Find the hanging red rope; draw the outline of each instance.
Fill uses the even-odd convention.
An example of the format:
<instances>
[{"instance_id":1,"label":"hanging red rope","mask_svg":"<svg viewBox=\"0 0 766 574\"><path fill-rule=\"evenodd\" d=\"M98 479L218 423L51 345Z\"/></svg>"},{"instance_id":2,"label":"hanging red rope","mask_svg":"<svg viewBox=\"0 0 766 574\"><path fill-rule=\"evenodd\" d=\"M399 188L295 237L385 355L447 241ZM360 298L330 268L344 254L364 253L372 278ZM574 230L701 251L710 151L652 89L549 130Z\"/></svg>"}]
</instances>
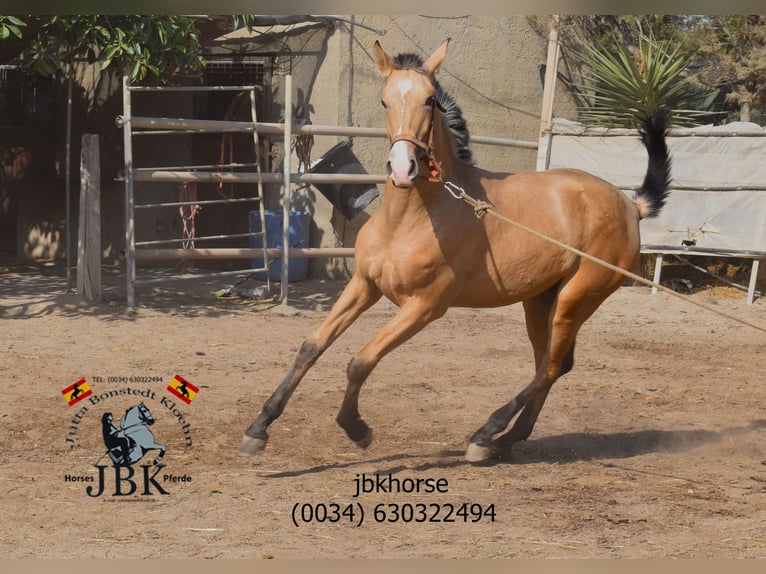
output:
<instances>
[{"instance_id":1,"label":"hanging red rope","mask_svg":"<svg viewBox=\"0 0 766 574\"><path fill-rule=\"evenodd\" d=\"M183 223L182 237L185 241L181 244L183 249L194 249L194 238L196 234L195 222L196 214L200 211L200 206L193 202L197 202L197 191L195 183L183 182L179 185L179 212Z\"/></svg>"}]
</instances>

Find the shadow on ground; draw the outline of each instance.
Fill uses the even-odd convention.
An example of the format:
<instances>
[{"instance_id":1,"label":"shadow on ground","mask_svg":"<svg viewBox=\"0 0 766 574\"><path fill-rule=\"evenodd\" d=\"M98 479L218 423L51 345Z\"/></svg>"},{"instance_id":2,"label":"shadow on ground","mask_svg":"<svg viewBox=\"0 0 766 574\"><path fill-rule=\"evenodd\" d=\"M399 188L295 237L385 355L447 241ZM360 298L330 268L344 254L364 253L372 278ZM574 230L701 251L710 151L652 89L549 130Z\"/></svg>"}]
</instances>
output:
<instances>
[{"instance_id":1,"label":"shadow on ground","mask_svg":"<svg viewBox=\"0 0 766 574\"><path fill-rule=\"evenodd\" d=\"M127 307L127 282L124 268L102 266L102 296L100 302L89 302L76 292L76 272L72 272L70 290L64 263L57 262L19 262L6 258L0 260L0 318L25 319L43 316L54 313L65 316L96 316L105 320L132 320L139 316L142 309L149 309L163 313L196 317L205 316L212 317L242 313L273 311L291 314L303 311L329 309L346 282L334 281L308 280L289 284L287 306L281 305L280 284L273 282L269 285L265 282L252 279L249 271L243 271L241 275L212 276L207 271L190 270L183 279L177 278L177 270L169 269L139 270L136 291L136 308ZM268 286L271 292L254 298L255 291L264 292ZM155 279L162 279L158 282L144 283Z\"/></svg>"},{"instance_id":2,"label":"shadow on ground","mask_svg":"<svg viewBox=\"0 0 766 574\"><path fill-rule=\"evenodd\" d=\"M626 459L652 453L667 452L685 452L766 428L766 420L755 420L748 425L715 431L699 430L656 430L652 429L619 433L570 433L528 440L515 446L511 457L495 458L480 464L481 466L534 464L538 463L565 464L586 461L612 461L616 459ZM464 450L442 450L429 455L422 453L398 454L360 461L326 464L304 469L268 474L269 479L301 476L363 465L367 467L371 463L381 463L381 469L374 471L378 474L395 474L407 470L423 471L472 465L463 458ZM397 461L419 460L430 455L434 460L414 465L398 464L391 467L387 464ZM615 466L613 462L604 466Z\"/></svg>"}]
</instances>

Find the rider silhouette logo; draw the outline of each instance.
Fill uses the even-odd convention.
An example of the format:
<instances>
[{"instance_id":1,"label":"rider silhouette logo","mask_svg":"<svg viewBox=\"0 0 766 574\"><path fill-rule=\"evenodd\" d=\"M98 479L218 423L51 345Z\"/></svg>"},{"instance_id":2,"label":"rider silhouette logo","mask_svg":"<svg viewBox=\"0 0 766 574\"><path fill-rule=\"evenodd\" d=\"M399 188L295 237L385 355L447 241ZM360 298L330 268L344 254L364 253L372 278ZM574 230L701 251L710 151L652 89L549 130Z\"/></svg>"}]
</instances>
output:
<instances>
[{"instance_id":1,"label":"rider silhouette logo","mask_svg":"<svg viewBox=\"0 0 766 574\"><path fill-rule=\"evenodd\" d=\"M199 391L198 387L187 381L181 376L176 374L172 381L168 385L167 390L173 394L186 404L190 404L193 399L195 398Z\"/></svg>"},{"instance_id":2,"label":"rider silhouette logo","mask_svg":"<svg viewBox=\"0 0 766 574\"><path fill-rule=\"evenodd\" d=\"M91 395L92 391L84 378L81 379L61 391L69 406L72 406L78 402Z\"/></svg>"},{"instance_id":3,"label":"rider silhouette logo","mask_svg":"<svg viewBox=\"0 0 766 574\"><path fill-rule=\"evenodd\" d=\"M119 428L114 425L112 412L105 412L102 416L102 431L104 444L107 450L104 456L109 456L115 466L131 466L140 460L149 450L157 450L158 454L153 462L154 465L159 465L166 451L166 447L155 442L153 434L149 428L155 421L148 407L142 402L127 409L120 422Z\"/></svg>"}]
</instances>

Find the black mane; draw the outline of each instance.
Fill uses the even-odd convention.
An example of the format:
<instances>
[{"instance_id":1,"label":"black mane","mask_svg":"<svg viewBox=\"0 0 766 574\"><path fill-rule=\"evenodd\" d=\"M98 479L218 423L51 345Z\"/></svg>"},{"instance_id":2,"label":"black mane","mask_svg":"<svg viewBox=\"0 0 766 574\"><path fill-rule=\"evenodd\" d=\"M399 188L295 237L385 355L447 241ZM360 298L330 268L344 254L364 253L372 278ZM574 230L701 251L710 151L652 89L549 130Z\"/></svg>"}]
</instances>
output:
<instances>
[{"instance_id":1,"label":"black mane","mask_svg":"<svg viewBox=\"0 0 766 574\"><path fill-rule=\"evenodd\" d=\"M470 145L470 135L461 109L454 100L434 78L435 96L437 101L443 110L443 114L451 135L453 146L453 151L458 159L470 164L474 164L474 157ZM400 69L410 69L420 72L424 72L424 61L420 55L412 53L401 53L393 58L393 67Z\"/></svg>"},{"instance_id":2,"label":"black mane","mask_svg":"<svg viewBox=\"0 0 766 574\"><path fill-rule=\"evenodd\" d=\"M420 55L412 53L401 53L394 57L392 63L395 68L402 69L409 69L422 72L424 71L424 61Z\"/></svg>"}]
</instances>

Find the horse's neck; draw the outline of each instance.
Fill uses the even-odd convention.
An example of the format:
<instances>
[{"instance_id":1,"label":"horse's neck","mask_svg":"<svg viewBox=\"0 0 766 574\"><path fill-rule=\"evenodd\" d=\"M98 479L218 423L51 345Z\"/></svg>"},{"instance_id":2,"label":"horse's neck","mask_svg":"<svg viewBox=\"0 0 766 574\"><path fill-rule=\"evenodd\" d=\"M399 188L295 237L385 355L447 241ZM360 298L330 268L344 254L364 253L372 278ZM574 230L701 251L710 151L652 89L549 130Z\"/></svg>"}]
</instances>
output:
<instances>
[{"instance_id":1,"label":"horse's neck","mask_svg":"<svg viewBox=\"0 0 766 574\"><path fill-rule=\"evenodd\" d=\"M466 177L466 170L469 167L456 157L450 131L441 113L436 113L434 119L434 123L432 139L432 150L438 166L441 168L443 181L451 181L460 185Z\"/></svg>"},{"instance_id":2,"label":"horse's neck","mask_svg":"<svg viewBox=\"0 0 766 574\"><path fill-rule=\"evenodd\" d=\"M419 179L414 187L408 189L396 188L389 177L386 186L386 190L383 200L383 208L388 220L388 225L393 228L401 226L418 226L418 220L428 217L428 208L436 196L437 190L433 184L424 179Z\"/></svg>"}]
</instances>

